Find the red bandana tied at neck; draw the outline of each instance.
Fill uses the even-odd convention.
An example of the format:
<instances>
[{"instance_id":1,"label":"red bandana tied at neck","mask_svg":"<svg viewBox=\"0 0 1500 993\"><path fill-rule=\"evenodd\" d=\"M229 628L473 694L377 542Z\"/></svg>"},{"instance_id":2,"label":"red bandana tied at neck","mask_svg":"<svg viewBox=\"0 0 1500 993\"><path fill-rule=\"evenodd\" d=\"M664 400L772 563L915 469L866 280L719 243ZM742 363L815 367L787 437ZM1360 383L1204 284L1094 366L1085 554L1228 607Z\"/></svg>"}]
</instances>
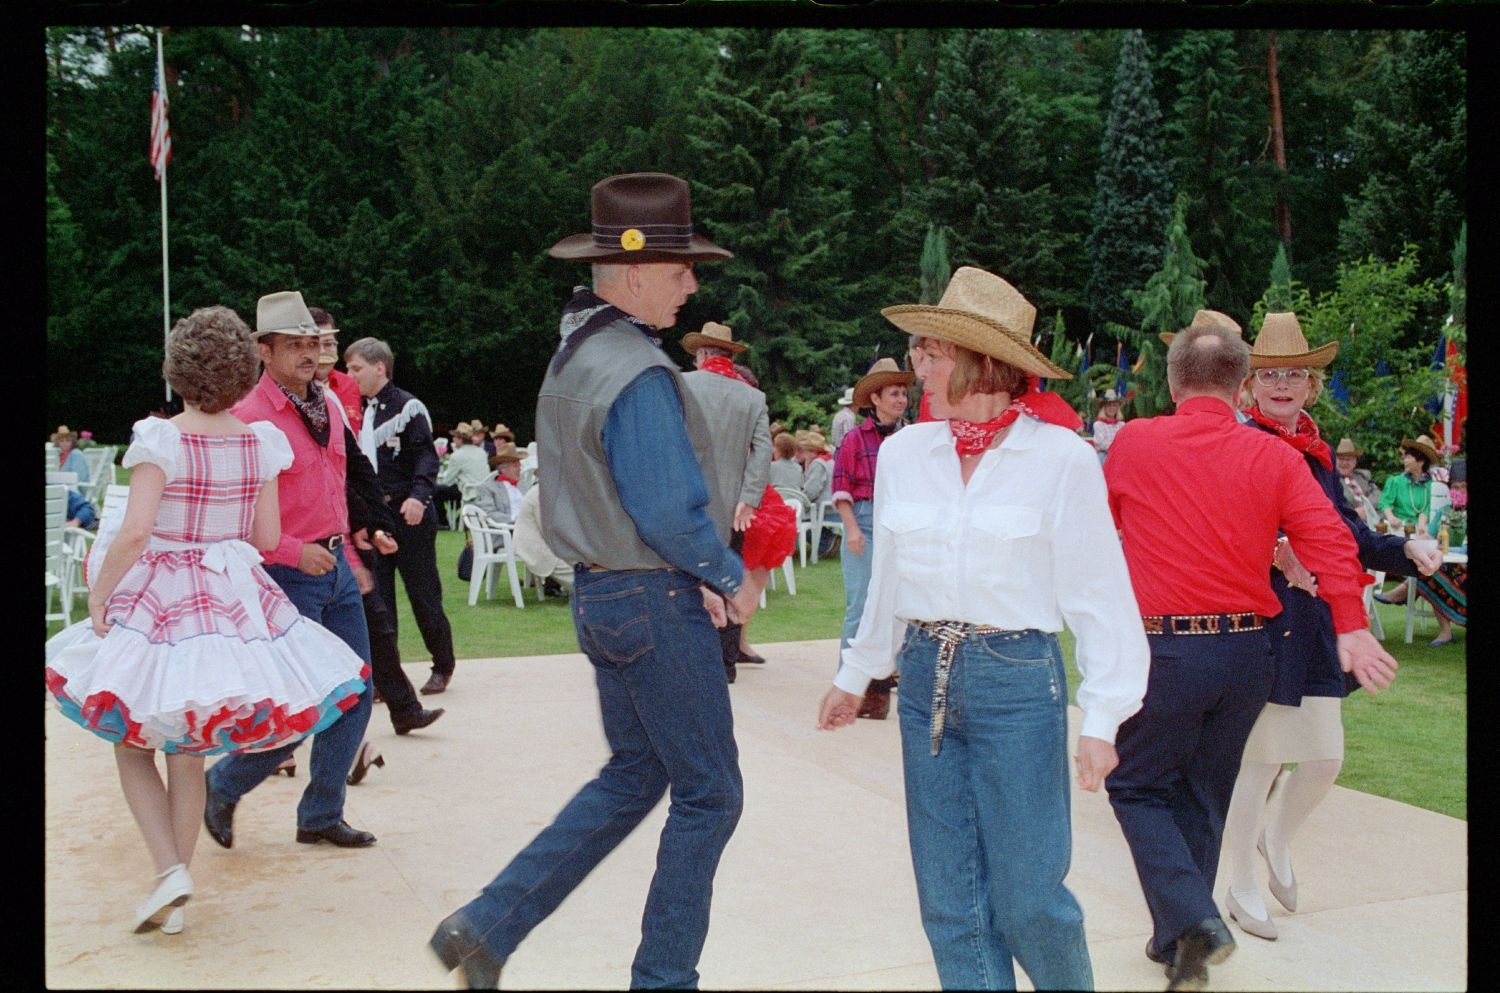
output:
<instances>
[{"instance_id":1,"label":"red bandana tied at neck","mask_svg":"<svg viewBox=\"0 0 1500 993\"><path fill-rule=\"evenodd\" d=\"M733 361L729 358L724 356L716 356L704 361L700 367L704 371L712 372L741 382L745 382L744 378L735 370Z\"/></svg>"},{"instance_id":2,"label":"red bandana tied at neck","mask_svg":"<svg viewBox=\"0 0 1500 993\"><path fill-rule=\"evenodd\" d=\"M1295 449L1316 458L1326 469L1331 471L1333 467L1332 452L1327 442L1321 439L1319 430L1313 419L1304 411L1300 411L1295 431L1290 430L1264 413L1256 404L1250 411L1250 415L1256 423L1274 430L1278 435Z\"/></svg>"},{"instance_id":3,"label":"red bandana tied at neck","mask_svg":"<svg viewBox=\"0 0 1500 993\"><path fill-rule=\"evenodd\" d=\"M998 434L1024 414L1038 420L1076 431L1082 427L1082 421L1070 405L1060 396L1054 392L1038 390L1038 379L1032 376L1032 389L1014 401L995 418L984 422L975 422L949 418L948 423L955 440L959 456L979 454L988 448Z\"/></svg>"}]
</instances>

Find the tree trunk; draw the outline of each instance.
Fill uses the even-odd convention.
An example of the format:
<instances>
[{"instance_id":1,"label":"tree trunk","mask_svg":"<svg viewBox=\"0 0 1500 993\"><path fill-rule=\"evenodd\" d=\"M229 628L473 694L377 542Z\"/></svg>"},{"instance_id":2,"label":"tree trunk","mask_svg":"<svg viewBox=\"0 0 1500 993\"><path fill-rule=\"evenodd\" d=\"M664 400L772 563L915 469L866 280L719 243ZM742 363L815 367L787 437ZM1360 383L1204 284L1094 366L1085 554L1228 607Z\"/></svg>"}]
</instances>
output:
<instances>
[{"instance_id":1,"label":"tree trunk","mask_svg":"<svg viewBox=\"0 0 1500 993\"><path fill-rule=\"evenodd\" d=\"M1279 87L1276 35L1270 31L1268 38L1267 72L1270 100L1271 122L1271 143L1274 164L1281 174L1276 185L1275 219L1280 240L1290 249L1291 244L1291 224L1289 206L1286 199L1285 176L1287 170L1282 111Z\"/></svg>"}]
</instances>

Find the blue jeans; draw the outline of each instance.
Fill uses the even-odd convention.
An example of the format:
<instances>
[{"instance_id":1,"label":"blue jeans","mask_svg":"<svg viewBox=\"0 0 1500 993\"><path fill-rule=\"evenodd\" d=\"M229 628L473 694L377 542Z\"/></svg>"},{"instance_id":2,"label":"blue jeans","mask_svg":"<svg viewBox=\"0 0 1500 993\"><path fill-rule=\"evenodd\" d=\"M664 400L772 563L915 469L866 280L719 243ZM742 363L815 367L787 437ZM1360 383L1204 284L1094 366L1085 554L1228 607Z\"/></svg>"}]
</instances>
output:
<instances>
[{"instance_id":1,"label":"blue jeans","mask_svg":"<svg viewBox=\"0 0 1500 993\"><path fill-rule=\"evenodd\" d=\"M1119 764L1105 781L1110 802L1129 847L1153 921L1153 946L1164 952L1185 929L1219 913L1212 899L1225 819L1246 740L1269 695L1275 673L1274 657L1266 631L1213 635L1147 635L1152 657L1148 685L1141 710L1121 724L1117 737Z\"/></svg>"},{"instance_id":2,"label":"blue jeans","mask_svg":"<svg viewBox=\"0 0 1500 993\"><path fill-rule=\"evenodd\" d=\"M712 884L720 857L741 815L743 791L718 635L704 609L697 579L672 569L600 572L578 571L571 598L579 644L594 668L604 730L612 755L595 779L583 787L555 818L461 913L495 962L502 962L647 815L670 787L670 810L661 838L642 922L642 938L632 966L632 988L696 988L698 962L708 929Z\"/></svg>"},{"instance_id":3,"label":"blue jeans","mask_svg":"<svg viewBox=\"0 0 1500 993\"><path fill-rule=\"evenodd\" d=\"M870 578L873 553L873 502L869 500L853 501L852 508L853 514L865 538L865 547L862 555L855 555L850 551L847 534L840 551L840 556L845 596L845 611L840 641L840 654L857 632L862 615Z\"/></svg>"},{"instance_id":4,"label":"blue jeans","mask_svg":"<svg viewBox=\"0 0 1500 993\"><path fill-rule=\"evenodd\" d=\"M312 736L309 781L297 808L298 829L319 830L337 826L343 819L346 779L364 736L372 710L372 689L369 680L355 705L328 727ZM322 576L311 576L290 567L272 564L265 569L303 616L324 626L347 644L367 664L370 660L369 642L362 600L355 578L343 555L335 552L336 569ZM209 768L206 781L213 792L235 803L275 771L276 766L301 745L301 740L270 751L229 755Z\"/></svg>"},{"instance_id":5,"label":"blue jeans","mask_svg":"<svg viewBox=\"0 0 1500 993\"><path fill-rule=\"evenodd\" d=\"M1071 839L1067 744L1067 685L1057 636L1033 630L971 636L958 647L950 672L945 727L938 756L932 755L930 729L938 640L928 633L909 626L897 661L901 678L898 708L902 740L908 826L922 919L944 989L1015 989L1014 956L1037 989L1092 990L1093 979L1080 906L1063 883L1070 867Z\"/></svg>"}]
</instances>

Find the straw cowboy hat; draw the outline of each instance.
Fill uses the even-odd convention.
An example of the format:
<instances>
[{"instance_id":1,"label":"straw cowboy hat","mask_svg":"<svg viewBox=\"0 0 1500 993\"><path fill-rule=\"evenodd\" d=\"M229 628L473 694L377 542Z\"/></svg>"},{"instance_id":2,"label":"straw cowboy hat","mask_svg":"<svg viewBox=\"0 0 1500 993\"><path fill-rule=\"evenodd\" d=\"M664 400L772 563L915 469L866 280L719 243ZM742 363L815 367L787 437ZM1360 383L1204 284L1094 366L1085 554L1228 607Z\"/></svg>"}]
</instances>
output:
<instances>
[{"instance_id":1,"label":"straw cowboy hat","mask_svg":"<svg viewBox=\"0 0 1500 993\"><path fill-rule=\"evenodd\" d=\"M888 358L881 358L873 365L868 373L856 383L853 389L853 407L862 408L870 406L872 395L890 385L901 385L909 387L915 380L915 373L900 370L894 359Z\"/></svg>"},{"instance_id":2,"label":"straw cowboy hat","mask_svg":"<svg viewBox=\"0 0 1500 993\"><path fill-rule=\"evenodd\" d=\"M1335 456L1346 456L1346 455L1358 457L1364 454L1363 450L1357 448L1351 438L1345 436L1339 442L1335 452Z\"/></svg>"},{"instance_id":3,"label":"straw cowboy hat","mask_svg":"<svg viewBox=\"0 0 1500 993\"><path fill-rule=\"evenodd\" d=\"M895 325L908 333L947 341L1000 360L1030 374L1057 379L1072 379L1071 375L1051 362L1030 343L1036 311L1023 295L1001 277L973 267L964 266L956 270L937 305L901 305L884 308L881 313Z\"/></svg>"},{"instance_id":4,"label":"straw cowboy hat","mask_svg":"<svg viewBox=\"0 0 1500 993\"><path fill-rule=\"evenodd\" d=\"M525 456L520 452L515 444L510 442L497 443L495 454L488 458L489 467L494 468L504 462L522 462Z\"/></svg>"},{"instance_id":5,"label":"straw cowboy hat","mask_svg":"<svg viewBox=\"0 0 1500 993\"><path fill-rule=\"evenodd\" d=\"M1409 449L1423 453L1427 458L1429 465L1441 465L1442 460L1431 438L1424 434L1413 440L1404 436L1399 446L1403 450Z\"/></svg>"},{"instance_id":6,"label":"straw cowboy hat","mask_svg":"<svg viewBox=\"0 0 1500 993\"><path fill-rule=\"evenodd\" d=\"M1243 331L1240 325L1226 314L1218 311L1206 309L1198 309L1187 327L1202 326L1218 326L1232 331L1238 336L1243 337ZM1166 345L1170 346L1177 332L1161 332L1158 337Z\"/></svg>"},{"instance_id":7,"label":"straw cowboy hat","mask_svg":"<svg viewBox=\"0 0 1500 993\"><path fill-rule=\"evenodd\" d=\"M733 254L692 231L691 205L688 182L667 173L645 173L620 174L600 180L591 189L591 232L569 236L554 244L547 253L561 259L627 264L686 261L718 261L733 258Z\"/></svg>"},{"instance_id":8,"label":"straw cowboy hat","mask_svg":"<svg viewBox=\"0 0 1500 993\"><path fill-rule=\"evenodd\" d=\"M482 421L476 418L467 423L473 433L488 433L488 429Z\"/></svg>"},{"instance_id":9,"label":"straw cowboy hat","mask_svg":"<svg viewBox=\"0 0 1500 993\"><path fill-rule=\"evenodd\" d=\"M1101 407L1107 404L1119 404L1123 402L1121 398L1115 389L1111 388L1105 390L1104 394L1097 400L1098 405Z\"/></svg>"},{"instance_id":10,"label":"straw cowboy hat","mask_svg":"<svg viewBox=\"0 0 1500 993\"><path fill-rule=\"evenodd\" d=\"M261 296L257 303L256 330L251 334L252 341L266 334L274 333L298 336L317 336L322 333L315 323L299 291L281 291Z\"/></svg>"},{"instance_id":11,"label":"straw cowboy hat","mask_svg":"<svg viewBox=\"0 0 1500 993\"><path fill-rule=\"evenodd\" d=\"M473 430L468 423L461 422L449 432L450 435L462 439L466 442L472 440Z\"/></svg>"},{"instance_id":12,"label":"straw cowboy hat","mask_svg":"<svg viewBox=\"0 0 1500 993\"><path fill-rule=\"evenodd\" d=\"M1265 315L1261 330L1250 351L1251 369L1289 367L1323 368L1332 362L1338 350L1338 341L1332 342L1311 350L1295 314L1290 312L1273 312Z\"/></svg>"},{"instance_id":13,"label":"straw cowboy hat","mask_svg":"<svg viewBox=\"0 0 1500 993\"><path fill-rule=\"evenodd\" d=\"M852 404L853 398L853 387L847 387L844 391L842 395L837 401L838 406L848 406Z\"/></svg>"},{"instance_id":14,"label":"straw cowboy hat","mask_svg":"<svg viewBox=\"0 0 1500 993\"><path fill-rule=\"evenodd\" d=\"M66 425L60 425L50 437L50 440L54 445L64 440L68 440L76 443L79 437L77 432L72 430Z\"/></svg>"},{"instance_id":15,"label":"straw cowboy hat","mask_svg":"<svg viewBox=\"0 0 1500 993\"><path fill-rule=\"evenodd\" d=\"M827 443L825 436L819 430L811 429L797 432L794 435L797 447L815 451L826 451Z\"/></svg>"},{"instance_id":16,"label":"straw cowboy hat","mask_svg":"<svg viewBox=\"0 0 1500 993\"><path fill-rule=\"evenodd\" d=\"M491 438L497 440L504 438L514 441L514 434L507 426L502 423L498 423L493 430L489 432Z\"/></svg>"},{"instance_id":17,"label":"straw cowboy hat","mask_svg":"<svg viewBox=\"0 0 1500 993\"><path fill-rule=\"evenodd\" d=\"M719 348L737 355L750 347L742 342L737 342L732 339L732 329L725 325L710 321L705 324L700 332L690 332L681 339L681 346L692 355L700 349L706 347Z\"/></svg>"}]
</instances>

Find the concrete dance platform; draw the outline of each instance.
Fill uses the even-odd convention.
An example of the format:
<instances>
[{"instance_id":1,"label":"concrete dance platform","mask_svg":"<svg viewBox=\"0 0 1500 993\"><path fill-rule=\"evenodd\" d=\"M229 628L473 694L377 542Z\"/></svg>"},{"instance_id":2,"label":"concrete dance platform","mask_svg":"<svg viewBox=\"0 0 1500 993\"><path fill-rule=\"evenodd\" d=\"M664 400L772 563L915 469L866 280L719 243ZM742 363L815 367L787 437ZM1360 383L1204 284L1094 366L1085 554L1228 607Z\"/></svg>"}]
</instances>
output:
<instances>
[{"instance_id":1,"label":"concrete dance platform","mask_svg":"<svg viewBox=\"0 0 1500 993\"><path fill-rule=\"evenodd\" d=\"M436 699L449 713L433 727L398 739L382 706L376 706L369 732L388 762L347 794L346 819L380 839L364 851L295 843L295 807L306 780L306 747L297 778L273 777L244 799L236 813L234 850L221 849L203 832L192 869L197 888L182 935L131 934L131 910L148 892L152 866L118 786L110 747L47 709L46 732L45 978L49 988L287 989L452 989L458 979L445 975L424 944L441 917L471 898L564 804L607 758L589 666L580 655L461 661L451 690ZM705 989L912 990L937 988L937 976L920 924L906 834L896 721L868 722L832 733L814 731L815 708L835 666L835 640L757 646L769 664L742 667L732 695L746 794L745 812L717 875L712 924L699 970ZM1296 838L1294 853L1302 907L1295 915L1272 909L1282 938L1269 943L1232 928L1240 949L1226 964L1211 968L1212 990L1461 990L1468 987L1467 823L1337 786ZM509 959L500 984L508 989L625 989L666 806L665 802ZM1085 794L1073 787L1075 854L1069 884L1083 905L1098 989L1162 989L1162 971L1141 954L1150 923L1127 849L1104 794Z\"/></svg>"}]
</instances>

